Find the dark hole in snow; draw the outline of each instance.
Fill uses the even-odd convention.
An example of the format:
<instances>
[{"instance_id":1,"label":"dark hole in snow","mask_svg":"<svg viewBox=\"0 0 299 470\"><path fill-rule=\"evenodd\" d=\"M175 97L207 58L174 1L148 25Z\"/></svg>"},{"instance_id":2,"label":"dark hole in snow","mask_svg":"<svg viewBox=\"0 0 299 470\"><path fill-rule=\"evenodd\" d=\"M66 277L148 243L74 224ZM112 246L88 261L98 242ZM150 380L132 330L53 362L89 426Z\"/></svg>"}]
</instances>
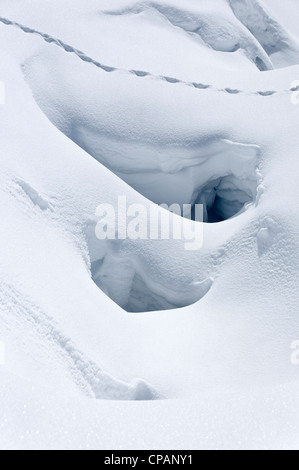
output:
<instances>
[{"instance_id":1,"label":"dark hole in snow","mask_svg":"<svg viewBox=\"0 0 299 470\"><path fill-rule=\"evenodd\" d=\"M257 66L260 71L267 71L268 69L267 65L264 62L260 57L256 57L256 61L255 62Z\"/></svg>"},{"instance_id":2,"label":"dark hole in snow","mask_svg":"<svg viewBox=\"0 0 299 470\"><path fill-rule=\"evenodd\" d=\"M86 129L82 132L76 127L73 139L84 149L115 172L118 176L146 198L159 205L166 204L169 208L173 205L179 205L183 214L183 205L190 205L194 208L191 213L195 221L195 204L204 204L204 222L211 223L224 221L241 213L247 206L255 201L260 178L258 170L260 148L254 144L233 142L225 139L212 138L193 147L166 146L159 149L155 147L138 143L133 146L128 142L112 142L99 135L100 146L96 139L88 139L88 133ZM113 148L113 155L110 161L108 156L103 157L102 151L103 145L106 149ZM120 145L121 152L117 151Z\"/></svg>"},{"instance_id":3,"label":"dark hole in snow","mask_svg":"<svg viewBox=\"0 0 299 470\"><path fill-rule=\"evenodd\" d=\"M195 213L195 204L202 204L204 209L204 222L209 223L221 222L236 216L246 209L247 205L255 201L260 180L258 165L260 148L256 145L236 143L226 140L218 140L214 140L198 147L189 154L185 152L171 152L171 159L168 155L169 167L165 167L160 172L122 173L121 176L135 188L157 204L166 203L181 206L189 203ZM148 272L140 263L135 253L122 250L121 240L112 240L104 243L96 238L94 221L92 221L88 231L88 240L91 263L91 273L95 284L115 302L125 310L133 313L175 309L190 305L202 299L211 289L214 281L210 278L200 279L194 283L184 282L175 286L166 277L158 277L154 271Z\"/></svg>"},{"instance_id":4,"label":"dark hole in snow","mask_svg":"<svg viewBox=\"0 0 299 470\"><path fill-rule=\"evenodd\" d=\"M195 203L196 204L203 204L204 210L204 222L209 223L218 223L229 219L243 212L246 206L254 201L254 188L252 184L245 180L239 180L233 176L227 176L213 181L205 186L199 193ZM192 211L192 219L195 220L195 206L194 204Z\"/></svg>"}]
</instances>

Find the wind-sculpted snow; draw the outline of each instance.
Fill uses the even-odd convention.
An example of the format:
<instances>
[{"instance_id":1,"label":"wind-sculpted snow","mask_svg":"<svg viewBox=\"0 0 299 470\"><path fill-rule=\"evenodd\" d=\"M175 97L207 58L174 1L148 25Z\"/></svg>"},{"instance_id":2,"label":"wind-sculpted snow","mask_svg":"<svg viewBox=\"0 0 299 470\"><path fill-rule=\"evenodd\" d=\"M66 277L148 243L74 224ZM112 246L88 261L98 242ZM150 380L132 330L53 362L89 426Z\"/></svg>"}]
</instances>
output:
<instances>
[{"instance_id":1,"label":"wind-sculpted snow","mask_svg":"<svg viewBox=\"0 0 299 470\"><path fill-rule=\"evenodd\" d=\"M209 278L189 283L173 285L165 279L163 283L159 282L147 272L147 268L142 262L140 256L121 252L121 246L124 242L120 240L112 240L104 242L97 239L95 235L95 229L96 221L90 220L87 225L86 230L86 234L91 263L91 273L95 284L115 302L126 311L134 313L176 309L191 305L202 299L210 290L213 284L213 279Z\"/></svg>"},{"instance_id":2,"label":"wind-sculpted snow","mask_svg":"<svg viewBox=\"0 0 299 470\"><path fill-rule=\"evenodd\" d=\"M82 64L77 64L78 72L76 78L69 75L62 79L60 74L50 73L49 63L56 64L56 68L65 68L65 63L62 58L51 55L45 60L46 53L28 60L24 66L25 76L32 89L37 102L41 108L53 123L72 140L141 194L157 204L179 204L182 208L183 204L204 204L204 222L217 222L228 219L237 214L245 207L255 202L257 190L260 183L260 176L258 172L260 149L258 145L236 142L213 135L198 136L200 131L195 128L187 146L176 134L172 138L163 136L159 141L155 136L161 131L158 126L160 109L150 111L156 117L150 125L146 124L139 133L138 125L134 129L124 120L121 131L115 124L115 112L119 115L119 104L111 105L103 112L104 86L113 87L113 80L103 74L96 81L90 69L86 71ZM144 88L137 78L125 77L130 88L137 80L142 100L146 101L146 92L152 94L151 82L145 82ZM94 92L92 114L85 112L88 87L92 84ZM240 96L235 89L227 89L227 96L236 99ZM132 105L139 111L140 107L136 92L132 99ZM271 96L273 92L261 92L256 96ZM67 98L61 100L56 98L62 94ZM44 83L48 83L46 93L44 93ZM186 103L186 117L189 111ZM121 112L128 113L127 107ZM156 80L152 85L157 87ZM46 76L44 70L49 70Z\"/></svg>"},{"instance_id":3,"label":"wind-sculpted snow","mask_svg":"<svg viewBox=\"0 0 299 470\"><path fill-rule=\"evenodd\" d=\"M192 204L204 204L204 222L225 220L239 213L247 205L255 202L257 191L261 177L258 170L259 162L259 149L257 145L241 144L222 139L212 139L207 142L200 142L194 148L186 149L178 147L161 148L157 153L156 147L136 142L122 146L122 150L119 155L112 139L110 143L98 133L87 129L77 130L76 135L69 135L77 143L131 186L152 201L158 204Z\"/></svg>"},{"instance_id":4,"label":"wind-sculpted snow","mask_svg":"<svg viewBox=\"0 0 299 470\"><path fill-rule=\"evenodd\" d=\"M151 1L117 0L2 0L0 16L0 80L5 84L6 100L0 107L0 344L6 355L0 359L0 444L3 449L208 449L298 449L298 366L296 359L299 327L298 308L299 225L298 220L298 92L299 69L297 52L299 6L297 0L155 0ZM205 224L184 219L160 208L161 221L186 222L203 233L201 248L188 252L182 239L120 236L128 219L118 215L119 199L145 210L148 229L153 202L202 203ZM98 237L100 206L110 207L114 216L115 240Z\"/></svg>"},{"instance_id":5,"label":"wind-sculpted snow","mask_svg":"<svg viewBox=\"0 0 299 470\"><path fill-rule=\"evenodd\" d=\"M277 67L285 67L299 63L299 43L273 18L257 0L228 0L235 15L244 25L256 39L269 56L273 64Z\"/></svg>"},{"instance_id":6,"label":"wind-sculpted snow","mask_svg":"<svg viewBox=\"0 0 299 470\"><path fill-rule=\"evenodd\" d=\"M207 6L200 11L188 9L188 4L181 9L167 2L138 2L124 8L104 11L107 15L138 15L142 13L149 14L155 12L163 17L175 27L180 28L192 38L201 41L218 51L233 53L241 49L251 61L262 71L271 70L275 67L282 67L299 63L299 43L273 18L267 13L262 5L256 0L227 0L236 18L227 9L218 15Z\"/></svg>"},{"instance_id":7,"label":"wind-sculpted snow","mask_svg":"<svg viewBox=\"0 0 299 470\"><path fill-rule=\"evenodd\" d=\"M224 21L221 16L217 17L215 14L204 11L200 14L183 9L179 9L170 5L168 6L162 3L148 2L143 2L121 10L104 12L107 14L114 15L124 15L156 12L168 21L175 27L181 28L185 32L192 38L200 41L217 51L228 52L234 52L241 49L256 66L261 70L271 70L273 66L265 51L252 35L250 34L232 17Z\"/></svg>"}]
</instances>

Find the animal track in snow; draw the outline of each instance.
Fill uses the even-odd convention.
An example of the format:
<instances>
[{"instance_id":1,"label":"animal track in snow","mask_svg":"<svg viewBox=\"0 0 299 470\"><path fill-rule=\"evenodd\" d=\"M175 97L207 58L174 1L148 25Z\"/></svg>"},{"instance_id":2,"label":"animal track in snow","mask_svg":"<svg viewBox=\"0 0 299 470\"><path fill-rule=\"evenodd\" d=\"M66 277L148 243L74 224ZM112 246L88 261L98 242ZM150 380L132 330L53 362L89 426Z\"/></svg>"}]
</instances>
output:
<instances>
[{"instance_id":1,"label":"animal track in snow","mask_svg":"<svg viewBox=\"0 0 299 470\"><path fill-rule=\"evenodd\" d=\"M1 23L7 26L14 26L21 30L27 34L32 34L40 36L45 42L56 45L65 51L65 52L74 54L81 60L94 66L108 73L117 72L122 72L142 78L152 78L156 80L160 80L174 85L181 84L199 90L208 90L208 89L216 91L220 93L234 94L255 94L262 97L268 97L278 93L292 93L291 89L280 91L263 91L249 92L242 90L236 90L232 93L232 89L228 87L224 89L218 88L212 85L206 85L194 82L190 82L173 77L171 77L160 75L155 75L147 71L133 70L128 70L106 65L94 60L83 52L67 44L62 41L47 34L20 24L20 23L11 21L6 18L0 17L0 23Z\"/></svg>"},{"instance_id":2,"label":"animal track in snow","mask_svg":"<svg viewBox=\"0 0 299 470\"><path fill-rule=\"evenodd\" d=\"M18 181L17 183L19 186L34 205L39 207L42 211L47 211L45 210L51 209L51 204L44 198L33 188L27 183L24 181Z\"/></svg>"},{"instance_id":3,"label":"animal track in snow","mask_svg":"<svg viewBox=\"0 0 299 470\"><path fill-rule=\"evenodd\" d=\"M274 242L277 235L280 231L278 223L271 217L267 216L260 222L260 226L257 233L257 238L258 252L260 257L267 253L271 248Z\"/></svg>"}]
</instances>

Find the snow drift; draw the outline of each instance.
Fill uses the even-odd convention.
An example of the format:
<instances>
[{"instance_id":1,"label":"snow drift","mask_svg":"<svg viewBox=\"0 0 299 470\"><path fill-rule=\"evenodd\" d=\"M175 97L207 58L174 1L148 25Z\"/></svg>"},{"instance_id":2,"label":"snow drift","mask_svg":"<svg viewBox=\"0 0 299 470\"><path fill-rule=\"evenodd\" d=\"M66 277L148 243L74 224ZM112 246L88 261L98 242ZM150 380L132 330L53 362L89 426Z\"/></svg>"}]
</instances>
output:
<instances>
[{"instance_id":1,"label":"snow drift","mask_svg":"<svg viewBox=\"0 0 299 470\"><path fill-rule=\"evenodd\" d=\"M0 366L0 447L5 449L190 448L298 448L298 371L290 361L291 348L298 331L298 163L298 107L292 105L293 83L299 77L298 38L292 19L299 13L296 0L288 0L289 16L283 14L276 0L253 1L172 1L148 2L50 0L1 0L0 25L1 52L0 78L6 85L6 102L0 106L0 204L2 219L0 234L0 339L5 345L5 364ZM119 194L127 197L129 203L203 203L205 208L204 247L196 252L185 251L183 240L102 242L95 237L96 209L101 202L116 205Z\"/></svg>"}]
</instances>

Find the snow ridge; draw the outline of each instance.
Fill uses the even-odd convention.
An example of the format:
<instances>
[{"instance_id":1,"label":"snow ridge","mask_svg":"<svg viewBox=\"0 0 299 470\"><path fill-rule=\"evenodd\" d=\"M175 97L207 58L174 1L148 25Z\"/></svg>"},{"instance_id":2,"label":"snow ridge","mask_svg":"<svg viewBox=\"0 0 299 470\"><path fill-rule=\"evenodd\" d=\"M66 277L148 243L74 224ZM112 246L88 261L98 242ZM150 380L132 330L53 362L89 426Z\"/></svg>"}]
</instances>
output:
<instances>
[{"instance_id":1,"label":"snow ridge","mask_svg":"<svg viewBox=\"0 0 299 470\"><path fill-rule=\"evenodd\" d=\"M229 26L225 27L219 25L216 33L211 34L209 23L214 23L215 19L204 13L200 15L197 13L193 13L189 10L169 5L162 2L141 2L129 7L119 10L104 11L104 14L112 16L118 16L131 14L135 15L146 12L155 12L170 23L173 27L178 28L185 32L189 37L199 40L216 51L233 52L242 49L250 61L261 71L269 70L273 70L273 65L270 59L261 45L249 32L245 33L241 28L236 35L232 34ZM215 25L217 28L217 19Z\"/></svg>"},{"instance_id":2,"label":"snow ridge","mask_svg":"<svg viewBox=\"0 0 299 470\"><path fill-rule=\"evenodd\" d=\"M281 91L270 90L266 91L256 91L250 92L243 90L227 88L221 89L214 86L200 83L185 81L177 78L159 75L158 76L146 71L136 70L128 70L102 64L88 56L83 52L67 44L62 41L47 34L23 25L17 22L14 22L3 17L0 17L0 23L5 24L3 25L17 27L25 33L38 35L46 42L50 44L54 44L62 49L66 52L74 54L81 60L94 66L108 73L115 72L121 72L133 75L142 78L146 77L166 82L170 84L181 84L199 90L206 90L208 89L223 93L232 94L236 94L255 95L263 97L268 97L277 94L290 94L295 90L289 89Z\"/></svg>"},{"instance_id":3,"label":"snow ridge","mask_svg":"<svg viewBox=\"0 0 299 470\"><path fill-rule=\"evenodd\" d=\"M274 66L283 67L298 64L298 44L279 24L270 14L268 14L264 6L256 0L229 0L229 4L235 16L248 30L256 39L270 58Z\"/></svg>"},{"instance_id":4,"label":"snow ridge","mask_svg":"<svg viewBox=\"0 0 299 470\"><path fill-rule=\"evenodd\" d=\"M55 344L64 360L68 363L76 383L91 397L97 399L120 400L152 400L160 398L158 393L142 380L136 380L131 384L127 384L114 378L104 371L95 363L87 358L75 345L72 340L63 334L58 327L53 324L53 320L22 294L6 283L0 284L0 298L5 300L5 305L0 304L0 308L3 306L6 314L17 314L20 320L33 324L39 335L43 336L47 340Z\"/></svg>"}]
</instances>

